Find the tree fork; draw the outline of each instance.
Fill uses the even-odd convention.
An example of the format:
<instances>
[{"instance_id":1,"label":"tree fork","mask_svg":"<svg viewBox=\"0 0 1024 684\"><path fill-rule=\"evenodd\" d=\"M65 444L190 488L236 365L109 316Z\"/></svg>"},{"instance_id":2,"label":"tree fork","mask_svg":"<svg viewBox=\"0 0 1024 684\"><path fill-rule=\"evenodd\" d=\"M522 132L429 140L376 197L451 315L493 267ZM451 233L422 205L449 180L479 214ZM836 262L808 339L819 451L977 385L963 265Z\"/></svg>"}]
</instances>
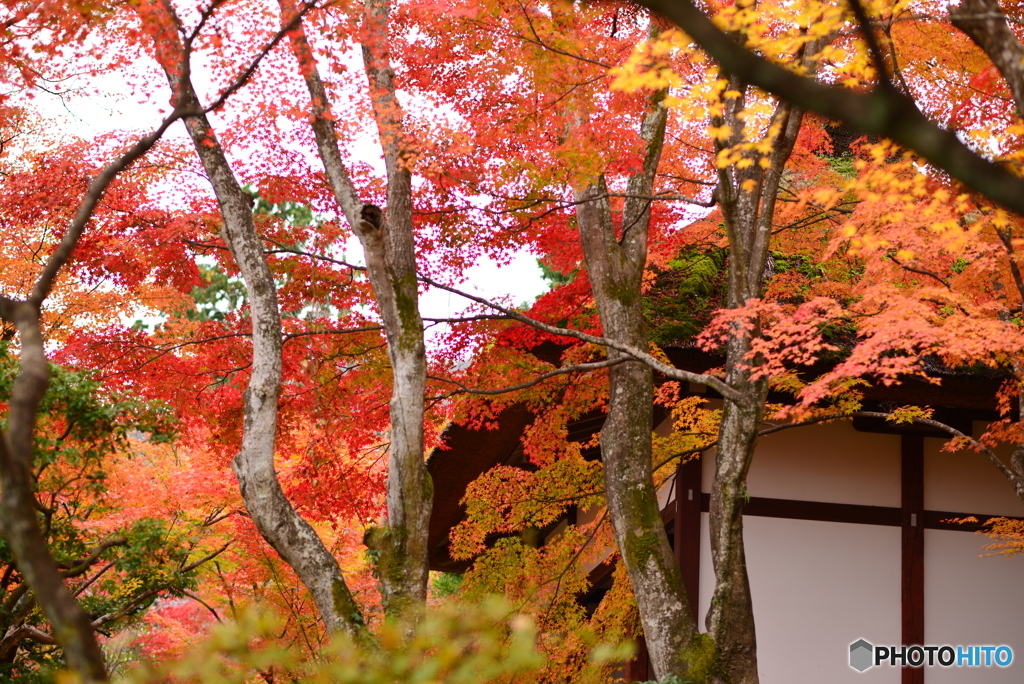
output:
<instances>
[{"instance_id":1,"label":"tree fork","mask_svg":"<svg viewBox=\"0 0 1024 684\"><path fill-rule=\"evenodd\" d=\"M161 62L177 104L194 113L185 118L186 128L213 188L223 220L222 236L236 261L246 287L252 319L253 362L250 380L244 395L245 414L241 449L232 462L247 509L262 536L294 570L311 595L328 631L344 630L359 639L368 638L368 630L346 584L336 559L309 524L298 513L283 493L274 466L278 402L281 385L281 322L275 285L266 260L262 241L256 232L251 199L240 187L199 101L189 77L188 51L172 32L173 39L160 32L153 39L163 41ZM161 6L165 20L179 24L172 8L165 0Z\"/></svg>"},{"instance_id":2,"label":"tree fork","mask_svg":"<svg viewBox=\"0 0 1024 684\"><path fill-rule=\"evenodd\" d=\"M608 346L608 360L629 359L609 368L609 413L601 432L601 448L609 512L622 557L634 591L649 652L657 677L686 676L697 630L681 575L662 522L652 476L653 374L649 367ZM661 103L663 93L654 94L640 131L647 145L643 169L630 178L621 232L617 236L603 176L576 191L578 230L605 337L641 349L648 347L643 314L641 289L646 260L651 203L639 198L650 196L662 148L668 113Z\"/></svg>"},{"instance_id":3,"label":"tree fork","mask_svg":"<svg viewBox=\"0 0 1024 684\"><path fill-rule=\"evenodd\" d=\"M290 44L311 97L312 126L319 154L335 199L361 243L388 342L394 384L390 406L391 423L386 524L368 531L364 540L376 556L375 573L381 586L386 614L393 618L417 621L425 605L429 572L427 538L434 491L423 458L423 432L426 365L423 326L418 303L418 287L412 209L412 188L403 123L388 52L389 3L378 0L365 1L362 30L362 55L387 173L387 208L362 203L342 160L329 99L301 22L290 33ZM280 0L283 24L290 21L297 10L293 0Z\"/></svg>"},{"instance_id":4,"label":"tree fork","mask_svg":"<svg viewBox=\"0 0 1024 684\"><path fill-rule=\"evenodd\" d=\"M709 527L716 586L706 623L715 653L715 666L709 681L725 684L758 684L758 675L754 615L744 551L742 513L746 497L746 480L759 436L767 392L767 379L751 380L752 367L758 362L748 358L752 340L758 333L756 322L752 330L735 329L727 346L726 383L740 395L740 399L725 396L709 510ZM766 134L770 147L767 167L762 172L757 153L744 153L750 163L744 168L737 164L719 170L718 195L729 241L728 307L736 309L761 296L776 204L783 171L792 152L802 124L803 111L782 102L777 105ZM741 94L725 103L722 114L712 118L713 125L730 127L730 138L716 141L716 153L733 148L744 140L745 84L735 76L729 76L729 88ZM807 52L798 54L803 62Z\"/></svg>"}]
</instances>

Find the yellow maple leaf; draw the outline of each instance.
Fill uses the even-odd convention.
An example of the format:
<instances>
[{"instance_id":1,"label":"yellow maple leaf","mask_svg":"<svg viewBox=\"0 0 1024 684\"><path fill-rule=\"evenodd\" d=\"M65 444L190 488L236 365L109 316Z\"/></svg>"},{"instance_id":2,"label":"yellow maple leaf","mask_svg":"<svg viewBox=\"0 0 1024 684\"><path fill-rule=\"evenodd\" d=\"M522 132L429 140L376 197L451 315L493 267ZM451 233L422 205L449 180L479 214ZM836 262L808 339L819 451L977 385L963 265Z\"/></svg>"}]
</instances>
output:
<instances>
[{"instance_id":1,"label":"yellow maple leaf","mask_svg":"<svg viewBox=\"0 0 1024 684\"><path fill-rule=\"evenodd\" d=\"M729 125L723 125L716 127L708 127L708 133L713 140L727 140L733 131Z\"/></svg>"}]
</instances>

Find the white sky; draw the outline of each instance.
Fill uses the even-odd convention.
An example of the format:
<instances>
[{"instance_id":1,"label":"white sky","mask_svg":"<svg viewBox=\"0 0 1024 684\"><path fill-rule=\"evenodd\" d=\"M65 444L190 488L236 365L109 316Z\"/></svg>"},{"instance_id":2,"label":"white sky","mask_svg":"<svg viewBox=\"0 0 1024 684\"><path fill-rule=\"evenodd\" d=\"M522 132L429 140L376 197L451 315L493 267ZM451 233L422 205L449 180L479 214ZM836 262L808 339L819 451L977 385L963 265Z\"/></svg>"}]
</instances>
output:
<instances>
[{"instance_id":1,"label":"white sky","mask_svg":"<svg viewBox=\"0 0 1024 684\"><path fill-rule=\"evenodd\" d=\"M99 89L112 94L105 96L75 96L66 104L56 97L41 94L34 103L44 115L54 120L68 133L85 139L116 130L149 131L158 124L162 116L161 107L153 102L139 104L137 95L133 95L123 83L108 77ZM464 273L466 281L452 285L476 295L517 305L531 302L549 287L542 277L534 255L524 251L515 255L510 263L501 266L484 257ZM444 291L430 290L421 299L421 312L424 317L443 318L456 316L472 302ZM345 251L355 263L362 263L362 250L354 236ZM164 136L169 139L188 140L182 123L178 122ZM380 159L379 150L369 143L363 158L368 161ZM432 338L443 333L444 326L434 326L428 334ZM125 316L128 322L134 321L138 314ZM97 84L93 82L89 85L95 88Z\"/></svg>"}]
</instances>

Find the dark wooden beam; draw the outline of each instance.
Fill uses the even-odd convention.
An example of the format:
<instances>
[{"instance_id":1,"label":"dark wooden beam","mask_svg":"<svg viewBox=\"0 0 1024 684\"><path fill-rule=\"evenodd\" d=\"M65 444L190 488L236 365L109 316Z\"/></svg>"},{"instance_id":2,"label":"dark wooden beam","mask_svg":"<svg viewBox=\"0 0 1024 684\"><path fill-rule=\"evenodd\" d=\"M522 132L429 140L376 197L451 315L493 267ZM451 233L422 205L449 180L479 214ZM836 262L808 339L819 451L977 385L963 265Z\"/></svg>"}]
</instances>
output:
<instances>
[{"instance_id":1,"label":"dark wooden beam","mask_svg":"<svg viewBox=\"0 0 1024 684\"><path fill-rule=\"evenodd\" d=\"M675 494L675 513L673 521L673 537L675 556L678 563L694 620L698 620L700 560L701 486L702 477L701 458L698 456L680 464L677 470Z\"/></svg>"},{"instance_id":2,"label":"dark wooden beam","mask_svg":"<svg viewBox=\"0 0 1024 684\"><path fill-rule=\"evenodd\" d=\"M923 436L906 434L901 436L901 518L902 536L901 589L902 644L907 646L924 644L924 529L925 517L924 512ZM924 684L924 669L904 666L902 670L902 684Z\"/></svg>"},{"instance_id":3,"label":"dark wooden beam","mask_svg":"<svg viewBox=\"0 0 1024 684\"><path fill-rule=\"evenodd\" d=\"M751 497L744 507L744 515L790 519L892 526L900 526L900 508L890 507L780 499L764 497ZM701 509L706 512L709 508L710 494L704 493L701 497Z\"/></svg>"},{"instance_id":4,"label":"dark wooden beam","mask_svg":"<svg viewBox=\"0 0 1024 684\"><path fill-rule=\"evenodd\" d=\"M756 497L751 497L744 507L744 515L790 519L901 527L903 523L903 511L901 507L889 507ZM964 512L939 511L923 510L923 529L929 529L974 532L984 529L986 522L994 518L1024 519L1012 516L1003 516ZM710 497L705 492L701 497L701 511L708 512ZM953 522L973 517L978 522Z\"/></svg>"}]
</instances>

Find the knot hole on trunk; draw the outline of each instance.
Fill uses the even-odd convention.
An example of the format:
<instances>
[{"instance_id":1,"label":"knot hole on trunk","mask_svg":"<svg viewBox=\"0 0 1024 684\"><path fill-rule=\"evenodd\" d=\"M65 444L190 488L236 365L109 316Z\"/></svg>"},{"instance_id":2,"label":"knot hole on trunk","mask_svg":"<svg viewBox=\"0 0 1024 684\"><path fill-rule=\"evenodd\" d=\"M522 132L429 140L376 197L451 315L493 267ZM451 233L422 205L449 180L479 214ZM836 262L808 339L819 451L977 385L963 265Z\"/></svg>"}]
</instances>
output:
<instances>
[{"instance_id":1,"label":"knot hole on trunk","mask_svg":"<svg viewBox=\"0 0 1024 684\"><path fill-rule=\"evenodd\" d=\"M360 213L361 221L365 230L378 230L382 227L383 219L383 210L376 205L367 203L362 205Z\"/></svg>"}]
</instances>

